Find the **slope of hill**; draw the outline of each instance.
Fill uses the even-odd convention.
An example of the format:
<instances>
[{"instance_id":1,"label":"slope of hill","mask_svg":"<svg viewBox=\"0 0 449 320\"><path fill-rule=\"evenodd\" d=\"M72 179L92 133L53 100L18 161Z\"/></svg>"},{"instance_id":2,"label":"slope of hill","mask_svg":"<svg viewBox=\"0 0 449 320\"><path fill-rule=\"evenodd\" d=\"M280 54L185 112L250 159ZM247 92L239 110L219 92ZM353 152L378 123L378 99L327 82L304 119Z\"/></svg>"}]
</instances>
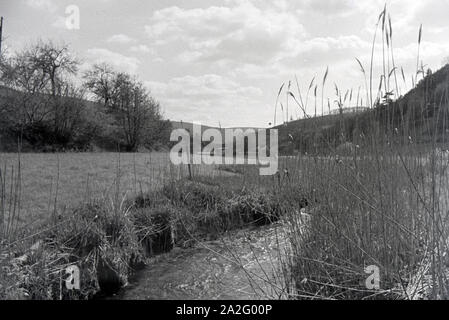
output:
<instances>
[{"instance_id":1,"label":"slope of hill","mask_svg":"<svg viewBox=\"0 0 449 320\"><path fill-rule=\"evenodd\" d=\"M416 143L427 144L431 142L444 143L445 128L449 122L448 112L449 100L448 96L449 88L449 64L434 73L429 72L424 79L419 82L417 86L402 97L396 100L378 104L375 108L356 113L346 113L315 118L298 120L276 127L279 131L279 138L280 154L307 153L317 152L326 153L343 145L352 144L360 144L360 136L376 134L381 139L388 139L387 136L393 133L403 138L404 143L411 140Z\"/></svg>"},{"instance_id":2,"label":"slope of hill","mask_svg":"<svg viewBox=\"0 0 449 320\"><path fill-rule=\"evenodd\" d=\"M21 151L25 152L38 151L50 152L71 150L72 151L90 151L95 150L106 151L127 150L127 135L135 129L142 130L139 148L148 149L160 149L168 145L169 140L170 122L154 117L142 124L132 122L125 128L124 119L134 121L131 115L124 115L123 110L113 110L105 108L102 104L86 99L69 96L60 96L55 98L47 94L35 93L25 93L2 86L0 86L0 152L16 152L20 141Z\"/></svg>"},{"instance_id":3,"label":"slope of hill","mask_svg":"<svg viewBox=\"0 0 449 320\"><path fill-rule=\"evenodd\" d=\"M277 126L274 128L279 130L279 153L282 155L291 155L299 152L304 153L309 153L315 151L317 146L320 148L325 148L324 141L321 141L324 136L326 136L330 139L337 134L337 132L341 126L341 123L346 121L353 122L356 118L360 117L363 113L343 113L337 115L333 114L315 118L301 119Z\"/></svg>"}]
</instances>

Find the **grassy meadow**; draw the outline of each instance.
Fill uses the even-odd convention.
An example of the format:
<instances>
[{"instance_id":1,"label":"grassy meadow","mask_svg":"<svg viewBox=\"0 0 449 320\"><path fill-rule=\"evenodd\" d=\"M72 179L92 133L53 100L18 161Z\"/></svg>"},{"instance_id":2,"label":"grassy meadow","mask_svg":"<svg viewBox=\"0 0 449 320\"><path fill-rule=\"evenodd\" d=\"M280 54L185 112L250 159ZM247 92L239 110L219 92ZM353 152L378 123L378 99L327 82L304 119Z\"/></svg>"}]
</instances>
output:
<instances>
[{"instance_id":1,"label":"grassy meadow","mask_svg":"<svg viewBox=\"0 0 449 320\"><path fill-rule=\"evenodd\" d=\"M142 154L88 153L69 153L53 154L20 154L22 181L21 185L22 193L26 195L21 202L22 215L19 220L24 223L32 223L46 218L49 212L52 212L56 203L58 211L74 206L91 198L100 197L108 194L119 175L124 193L136 192L136 188L149 188L150 184L161 178L161 174L165 169L167 161L166 156L162 154L146 155ZM18 154L0 154L3 171L6 167L7 188L10 187L9 179L15 168L17 174Z\"/></svg>"},{"instance_id":2,"label":"grassy meadow","mask_svg":"<svg viewBox=\"0 0 449 320\"><path fill-rule=\"evenodd\" d=\"M151 153L25 153L21 154L9 153L0 154L0 163L6 183L7 197L11 187L11 175L16 176L20 157L21 191L21 213L19 217L20 223L31 225L44 221L56 208L61 213L91 199L109 197L114 193L117 181L120 185L120 197L131 196L154 189L161 185L171 177L184 177L188 175L187 167L171 167L168 153L158 152ZM207 166L193 166L193 170L200 174L226 174Z\"/></svg>"}]
</instances>

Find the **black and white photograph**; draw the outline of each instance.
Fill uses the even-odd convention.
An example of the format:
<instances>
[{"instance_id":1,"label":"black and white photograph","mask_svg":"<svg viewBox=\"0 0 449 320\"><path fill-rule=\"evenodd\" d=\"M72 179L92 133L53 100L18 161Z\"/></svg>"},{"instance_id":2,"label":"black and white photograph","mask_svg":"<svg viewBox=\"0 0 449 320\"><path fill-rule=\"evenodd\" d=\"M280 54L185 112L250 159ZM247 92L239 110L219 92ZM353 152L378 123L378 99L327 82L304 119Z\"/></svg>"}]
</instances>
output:
<instances>
[{"instance_id":1,"label":"black and white photograph","mask_svg":"<svg viewBox=\"0 0 449 320\"><path fill-rule=\"evenodd\" d=\"M205 318L233 315L270 317L285 306L313 300L449 300L449 0L162 0L0 0L0 300L90 300L119 303L128 300L171 302L164 307L167 315Z\"/></svg>"}]
</instances>

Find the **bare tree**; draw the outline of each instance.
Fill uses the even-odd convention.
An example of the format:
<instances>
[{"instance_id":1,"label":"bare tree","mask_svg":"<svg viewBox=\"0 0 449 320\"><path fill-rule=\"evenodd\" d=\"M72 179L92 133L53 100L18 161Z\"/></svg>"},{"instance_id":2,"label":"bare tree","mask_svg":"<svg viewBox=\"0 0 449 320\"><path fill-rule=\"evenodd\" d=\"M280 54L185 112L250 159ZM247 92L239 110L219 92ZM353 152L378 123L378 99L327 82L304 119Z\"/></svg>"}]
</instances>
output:
<instances>
[{"instance_id":1,"label":"bare tree","mask_svg":"<svg viewBox=\"0 0 449 320\"><path fill-rule=\"evenodd\" d=\"M91 69L84 73L83 77L85 82L84 81L84 86L97 97L97 100L105 106L109 106L111 98L114 94L116 73L110 65L103 63L99 64L95 64Z\"/></svg>"},{"instance_id":2,"label":"bare tree","mask_svg":"<svg viewBox=\"0 0 449 320\"><path fill-rule=\"evenodd\" d=\"M59 46L49 42L40 42L16 54L9 60L3 59L1 63L1 79L4 84L13 89L20 91L22 95L15 95L22 100L20 104L21 108L20 113L24 124L42 121L49 113L49 109L45 110L47 105L53 106L54 128L57 132L60 120L59 109L61 104L60 95L58 98L59 87L64 87L64 76L76 73L78 65L78 60L70 55L67 44ZM48 94L52 97L52 101L49 100Z\"/></svg>"},{"instance_id":3,"label":"bare tree","mask_svg":"<svg viewBox=\"0 0 449 320\"><path fill-rule=\"evenodd\" d=\"M65 81L62 86L59 86L58 89L57 96L61 97L62 103L60 104L59 111L60 120L59 125L59 129L61 133L72 136L79 134L79 128L82 127L82 123L86 120L83 116L84 109L86 108L85 101L85 92L83 88L79 88L75 85L69 81Z\"/></svg>"},{"instance_id":4,"label":"bare tree","mask_svg":"<svg viewBox=\"0 0 449 320\"><path fill-rule=\"evenodd\" d=\"M70 54L67 44L57 45L50 41L48 42L39 41L30 51L30 58L32 62L42 73L48 79L49 87L49 93L53 99L52 103L54 125L53 129L56 135L62 134L64 120L61 114L61 106L63 102L60 95L58 95L58 87L64 87L64 76L72 75L77 72L79 61Z\"/></svg>"},{"instance_id":5,"label":"bare tree","mask_svg":"<svg viewBox=\"0 0 449 320\"><path fill-rule=\"evenodd\" d=\"M84 89L78 88L70 81L70 77L76 73L79 61L71 55L66 45L56 45L51 42L45 42L41 41L12 55L11 58L2 57L0 64L0 79L4 87L1 108L2 113L9 123L8 128L24 137L38 143L63 145L72 143L75 135L80 135L87 122L82 120L85 112Z\"/></svg>"},{"instance_id":6,"label":"bare tree","mask_svg":"<svg viewBox=\"0 0 449 320\"><path fill-rule=\"evenodd\" d=\"M144 142L144 136L150 124L150 121L158 111L158 104L149 94L147 90L142 83L132 78L129 74L123 73L118 73L115 80L115 87L111 107L116 117L125 140L128 151L136 151L140 145Z\"/></svg>"},{"instance_id":7,"label":"bare tree","mask_svg":"<svg viewBox=\"0 0 449 320\"><path fill-rule=\"evenodd\" d=\"M127 73L120 72L116 72L109 66L105 64L93 65L95 66L84 74L85 86L105 107L108 113L112 114L114 118L117 131L120 139L128 151L135 151L148 140L146 135L150 133L152 128L156 128L161 118L159 109L159 105L150 95L148 91L143 84Z\"/></svg>"},{"instance_id":8,"label":"bare tree","mask_svg":"<svg viewBox=\"0 0 449 320\"><path fill-rule=\"evenodd\" d=\"M7 90L6 99L3 108L8 108L8 114L13 117L13 121L22 126L33 125L34 123L43 121L48 115L49 111L45 109L49 99L43 95L48 83L48 77L44 74L43 70L34 63L31 51L26 49L16 54L11 58L1 60L0 65L1 76L0 77L1 83L12 90Z\"/></svg>"},{"instance_id":9,"label":"bare tree","mask_svg":"<svg viewBox=\"0 0 449 320\"><path fill-rule=\"evenodd\" d=\"M63 80L63 76L67 74L75 74L78 69L79 61L70 54L68 46L64 44L62 45L57 45L50 41L46 42L40 41L30 50L30 58L34 65L42 70L42 73L47 76L50 84L50 92L52 96L56 96L57 90L57 86L60 85Z\"/></svg>"}]
</instances>

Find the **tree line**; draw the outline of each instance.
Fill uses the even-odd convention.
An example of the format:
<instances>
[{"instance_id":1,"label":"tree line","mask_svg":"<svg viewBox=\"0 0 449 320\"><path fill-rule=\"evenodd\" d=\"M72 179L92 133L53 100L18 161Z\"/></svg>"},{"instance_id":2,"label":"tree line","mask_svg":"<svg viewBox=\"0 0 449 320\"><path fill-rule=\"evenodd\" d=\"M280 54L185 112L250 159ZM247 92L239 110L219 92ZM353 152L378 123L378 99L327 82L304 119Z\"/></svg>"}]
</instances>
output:
<instances>
[{"instance_id":1,"label":"tree line","mask_svg":"<svg viewBox=\"0 0 449 320\"><path fill-rule=\"evenodd\" d=\"M80 73L81 62L70 51L67 45L59 45L49 41L40 41L11 55L3 54L0 59L0 149L14 149L18 142L29 149L43 151L47 150L52 151L70 150L87 151L96 148L113 151L120 150L133 152L143 148L152 149L164 147L169 142L170 122L163 119L159 103L139 79L128 73L118 71L106 63L95 64L86 71Z\"/></svg>"}]
</instances>

